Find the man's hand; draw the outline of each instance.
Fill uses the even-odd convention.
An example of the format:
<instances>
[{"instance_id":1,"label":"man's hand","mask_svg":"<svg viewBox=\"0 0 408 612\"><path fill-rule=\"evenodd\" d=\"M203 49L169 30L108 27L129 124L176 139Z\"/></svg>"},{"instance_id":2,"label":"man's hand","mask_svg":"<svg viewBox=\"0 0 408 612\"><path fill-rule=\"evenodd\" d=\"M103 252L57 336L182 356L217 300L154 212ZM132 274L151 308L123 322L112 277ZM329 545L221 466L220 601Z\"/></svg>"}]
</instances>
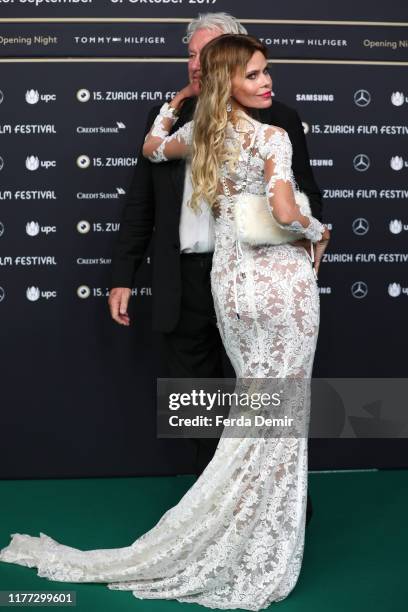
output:
<instances>
[{"instance_id":1,"label":"man's hand","mask_svg":"<svg viewBox=\"0 0 408 612\"><path fill-rule=\"evenodd\" d=\"M127 312L129 300L131 295L131 289L124 287L116 287L111 290L109 296L108 303L112 319L121 325L130 326L130 319Z\"/></svg>"},{"instance_id":2,"label":"man's hand","mask_svg":"<svg viewBox=\"0 0 408 612\"><path fill-rule=\"evenodd\" d=\"M322 261L323 255L328 245L330 238L330 232L325 225L325 230L320 241L314 244L315 254L315 259L314 268L317 276L321 262Z\"/></svg>"},{"instance_id":3,"label":"man's hand","mask_svg":"<svg viewBox=\"0 0 408 612\"><path fill-rule=\"evenodd\" d=\"M292 243L295 246L304 247L310 256L311 256L311 242L309 239L303 238L298 240L297 240Z\"/></svg>"},{"instance_id":4,"label":"man's hand","mask_svg":"<svg viewBox=\"0 0 408 612\"><path fill-rule=\"evenodd\" d=\"M330 238L330 232L326 226L325 231L320 241L314 244L314 256L315 260L314 265L314 269L317 276L322 259L325 251L328 245ZM311 250L311 241L308 239L300 239L291 243L295 246L304 247L307 251L310 256L312 255Z\"/></svg>"}]
</instances>

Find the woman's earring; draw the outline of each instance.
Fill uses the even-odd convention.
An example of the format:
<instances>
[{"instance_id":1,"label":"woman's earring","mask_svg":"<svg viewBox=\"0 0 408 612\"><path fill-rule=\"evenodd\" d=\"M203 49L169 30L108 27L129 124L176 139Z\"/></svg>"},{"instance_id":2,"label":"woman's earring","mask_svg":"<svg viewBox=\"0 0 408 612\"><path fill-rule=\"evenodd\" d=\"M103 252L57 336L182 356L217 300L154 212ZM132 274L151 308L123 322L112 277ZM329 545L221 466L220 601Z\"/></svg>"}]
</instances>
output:
<instances>
[{"instance_id":1,"label":"woman's earring","mask_svg":"<svg viewBox=\"0 0 408 612\"><path fill-rule=\"evenodd\" d=\"M230 113L232 110L232 106L230 102L228 102L226 106L227 113Z\"/></svg>"}]
</instances>

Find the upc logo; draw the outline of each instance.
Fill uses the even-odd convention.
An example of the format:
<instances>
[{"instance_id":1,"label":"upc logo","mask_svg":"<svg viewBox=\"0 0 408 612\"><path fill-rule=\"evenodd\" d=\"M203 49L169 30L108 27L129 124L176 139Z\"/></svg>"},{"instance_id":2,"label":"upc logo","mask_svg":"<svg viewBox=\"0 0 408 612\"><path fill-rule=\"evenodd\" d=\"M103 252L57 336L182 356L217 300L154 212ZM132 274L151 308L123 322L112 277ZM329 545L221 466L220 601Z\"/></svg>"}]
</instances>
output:
<instances>
[{"instance_id":1,"label":"upc logo","mask_svg":"<svg viewBox=\"0 0 408 612\"><path fill-rule=\"evenodd\" d=\"M390 221L389 226L390 232L394 234L399 234L402 230L402 221L400 220L395 219Z\"/></svg>"},{"instance_id":2,"label":"upc logo","mask_svg":"<svg viewBox=\"0 0 408 612\"><path fill-rule=\"evenodd\" d=\"M388 292L391 297L398 297L401 293L401 285L398 283L397 283L393 282L395 283L390 283L388 287Z\"/></svg>"},{"instance_id":3,"label":"upc logo","mask_svg":"<svg viewBox=\"0 0 408 612\"><path fill-rule=\"evenodd\" d=\"M37 170L39 166L39 158L36 156L31 155L26 158L26 160L25 164L27 169L31 171Z\"/></svg>"},{"instance_id":4,"label":"upc logo","mask_svg":"<svg viewBox=\"0 0 408 612\"><path fill-rule=\"evenodd\" d=\"M34 236L38 235L40 231L40 227L38 223L38 222L31 221L26 224L26 233L30 236Z\"/></svg>"},{"instance_id":5,"label":"upc logo","mask_svg":"<svg viewBox=\"0 0 408 612\"><path fill-rule=\"evenodd\" d=\"M38 287L30 286L32 287L28 287L26 291L26 296L29 301L36 301L39 299L40 295L40 291Z\"/></svg>"},{"instance_id":6,"label":"upc logo","mask_svg":"<svg viewBox=\"0 0 408 612\"><path fill-rule=\"evenodd\" d=\"M393 156L390 161L390 165L393 170L398 171L402 169L404 165L404 162L402 157L400 156Z\"/></svg>"},{"instance_id":7,"label":"upc logo","mask_svg":"<svg viewBox=\"0 0 408 612\"><path fill-rule=\"evenodd\" d=\"M391 100L392 104L396 106L399 106L403 105L405 100L403 92L393 92L391 96Z\"/></svg>"},{"instance_id":8,"label":"upc logo","mask_svg":"<svg viewBox=\"0 0 408 612\"><path fill-rule=\"evenodd\" d=\"M31 89L26 91L25 98L26 102L30 104L37 104L40 98L39 93L37 90Z\"/></svg>"}]
</instances>

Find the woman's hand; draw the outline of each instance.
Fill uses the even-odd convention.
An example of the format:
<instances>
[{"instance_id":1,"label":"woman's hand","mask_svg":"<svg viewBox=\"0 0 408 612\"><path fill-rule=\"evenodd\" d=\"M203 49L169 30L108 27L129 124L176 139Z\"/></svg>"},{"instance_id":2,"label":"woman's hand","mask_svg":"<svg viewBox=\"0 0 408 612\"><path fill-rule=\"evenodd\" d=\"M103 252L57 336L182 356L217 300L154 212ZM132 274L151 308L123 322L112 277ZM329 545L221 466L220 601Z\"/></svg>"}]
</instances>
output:
<instances>
[{"instance_id":1,"label":"woman's hand","mask_svg":"<svg viewBox=\"0 0 408 612\"><path fill-rule=\"evenodd\" d=\"M330 232L325 225L325 230L320 241L314 244L315 259L314 268L317 277L320 264L330 239Z\"/></svg>"}]
</instances>

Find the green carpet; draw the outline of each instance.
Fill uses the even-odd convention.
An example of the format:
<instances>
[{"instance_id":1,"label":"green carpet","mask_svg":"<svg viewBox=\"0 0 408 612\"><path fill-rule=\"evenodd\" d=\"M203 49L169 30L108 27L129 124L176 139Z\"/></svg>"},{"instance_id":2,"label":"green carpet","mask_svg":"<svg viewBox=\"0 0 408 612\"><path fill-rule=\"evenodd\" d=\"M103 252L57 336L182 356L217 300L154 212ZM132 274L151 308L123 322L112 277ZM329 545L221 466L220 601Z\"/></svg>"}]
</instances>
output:
<instances>
[{"instance_id":1,"label":"green carpet","mask_svg":"<svg viewBox=\"0 0 408 612\"><path fill-rule=\"evenodd\" d=\"M276 604L282 612L357 612L367 608L372 612L405 612L408 608L408 529L406 523L408 500L408 470L385 471L314 473L309 474L309 489L312 497L314 513L306 532L306 542L302 570L298 583L288 598ZM174 477L0 481L0 549L8 544L10 533L19 532L38 536L40 531L67 545L83 549L110 548L127 546L156 523L164 512L176 503L194 481L194 476ZM129 592L110 590L101 584L74 584L52 582L36 576L37 570L0 562L0 590L71 590L77 592L77 605L74 609L84 612L109 611L161 612L204 610L202 606L163 600L138 600Z\"/></svg>"}]
</instances>

